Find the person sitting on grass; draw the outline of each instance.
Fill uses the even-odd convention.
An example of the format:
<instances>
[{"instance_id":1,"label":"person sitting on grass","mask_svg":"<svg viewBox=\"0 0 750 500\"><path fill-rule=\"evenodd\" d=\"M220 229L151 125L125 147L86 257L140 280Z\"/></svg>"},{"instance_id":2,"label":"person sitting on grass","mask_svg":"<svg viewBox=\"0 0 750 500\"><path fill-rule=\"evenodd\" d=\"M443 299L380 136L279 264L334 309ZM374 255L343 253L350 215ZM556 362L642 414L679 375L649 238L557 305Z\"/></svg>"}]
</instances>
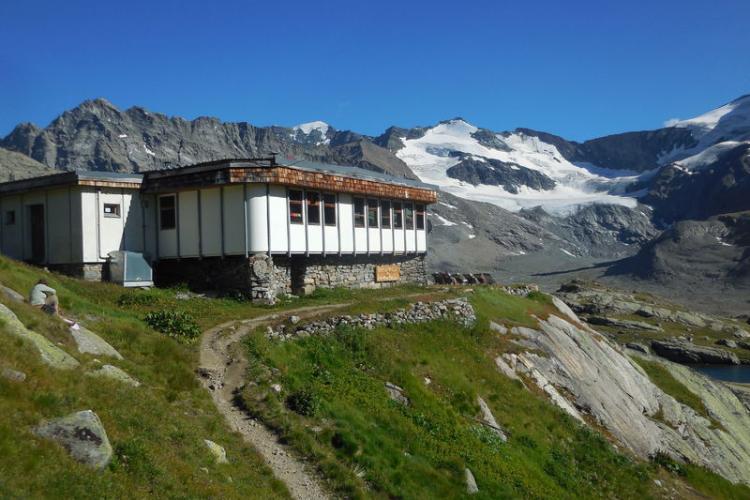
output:
<instances>
[{"instance_id":1,"label":"person sitting on grass","mask_svg":"<svg viewBox=\"0 0 750 500\"><path fill-rule=\"evenodd\" d=\"M31 290L29 301L31 305L40 309L50 315L58 315L59 313L58 296L57 298L56 290L48 286L46 279L42 278L41 277Z\"/></svg>"}]
</instances>

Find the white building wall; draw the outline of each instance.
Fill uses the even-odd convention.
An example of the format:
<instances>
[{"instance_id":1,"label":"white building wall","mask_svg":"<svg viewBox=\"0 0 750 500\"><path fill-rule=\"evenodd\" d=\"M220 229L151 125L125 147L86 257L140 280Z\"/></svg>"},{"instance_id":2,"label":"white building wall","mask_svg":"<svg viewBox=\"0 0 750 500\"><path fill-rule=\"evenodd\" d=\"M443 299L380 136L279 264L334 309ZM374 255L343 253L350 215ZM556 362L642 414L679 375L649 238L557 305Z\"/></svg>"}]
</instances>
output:
<instances>
[{"instance_id":1,"label":"white building wall","mask_svg":"<svg viewBox=\"0 0 750 500\"><path fill-rule=\"evenodd\" d=\"M221 256L222 251L221 230L221 194L219 188L200 189L201 203L201 235L202 250L201 252L203 256Z\"/></svg>"},{"instance_id":2,"label":"white building wall","mask_svg":"<svg viewBox=\"0 0 750 500\"><path fill-rule=\"evenodd\" d=\"M51 264L61 264L73 262L73 247L74 241L71 237L71 228L73 224L72 216L71 201L72 194L67 187L62 189L51 190L47 192L47 206L45 212L45 221L47 225L47 250L48 248L47 262Z\"/></svg>"},{"instance_id":3,"label":"white building wall","mask_svg":"<svg viewBox=\"0 0 750 500\"><path fill-rule=\"evenodd\" d=\"M338 210L339 214L338 221L340 237L341 253L352 253L354 249L353 216L352 196L348 194L340 194L338 197Z\"/></svg>"},{"instance_id":4,"label":"white building wall","mask_svg":"<svg viewBox=\"0 0 750 500\"><path fill-rule=\"evenodd\" d=\"M226 186L223 193L224 211L224 250L226 255L244 255L245 249L245 222L243 216L244 205L243 200L243 187L239 185L233 186Z\"/></svg>"},{"instance_id":5,"label":"white building wall","mask_svg":"<svg viewBox=\"0 0 750 500\"><path fill-rule=\"evenodd\" d=\"M158 257L157 245L158 227L158 222L156 217L158 208L156 195L149 194L143 195L142 193L141 197L143 205L144 219L144 224L143 233L145 237L144 248L144 252L147 259L154 260Z\"/></svg>"},{"instance_id":6,"label":"white building wall","mask_svg":"<svg viewBox=\"0 0 750 500\"><path fill-rule=\"evenodd\" d=\"M179 252L181 257L199 257L199 236L198 213L198 191L184 191L179 193L178 211L179 237Z\"/></svg>"},{"instance_id":7,"label":"white building wall","mask_svg":"<svg viewBox=\"0 0 750 500\"><path fill-rule=\"evenodd\" d=\"M249 239L249 249L251 253L268 252L268 237L267 226L268 216L266 190L266 184L247 184L248 209L249 213L248 223Z\"/></svg>"},{"instance_id":8,"label":"white building wall","mask_svg":"<svg viewBox=\"0 0 750 500\"><path fill-rule=\"evenodd\" d=\"M292 236L291 241L296 241L299 248L304 252L304 225L288 224L289 217L285 186L271 185L269 189L270 196L268 202L270 209L270 219L271 249L273 253L286 253L289 249L289 239L287 233L288 226ZM264 222L263 229L265 230L268 226Z\"/></svg>"},{"instance_id":9,"label":"white building wall","mask_svg":"<svg viewBox=\"0 0 750 500\"><path fill-rule=\"evenodd\" d=\"M22 218L21 214L22 210L21 199L20 195L13 195L0 198L0 207L1 211L0 216L0 223L2 243L2 253L14 259L23 259L22 236ZM14 215L15 221L10 225L8 218L11 211Z\"/></svg>"}]
</instances>

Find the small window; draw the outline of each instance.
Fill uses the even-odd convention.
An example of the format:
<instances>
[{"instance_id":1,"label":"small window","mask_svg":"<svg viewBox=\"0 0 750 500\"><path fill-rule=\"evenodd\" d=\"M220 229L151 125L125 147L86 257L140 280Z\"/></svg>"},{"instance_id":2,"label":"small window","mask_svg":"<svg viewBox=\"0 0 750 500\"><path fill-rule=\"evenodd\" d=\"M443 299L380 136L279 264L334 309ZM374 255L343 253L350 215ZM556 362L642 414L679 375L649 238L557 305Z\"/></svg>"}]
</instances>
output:
<instances>
[{"instance_id":1,"label":"small window","mask_svg":"<svg viewBox=\"0 0 750 500\"><path fill-rule=\"evenodd\" d=\"M293 224L304 224L303 213L303 195L302 191L295 190L291 190L288 192L289 202L289 210L290 222Z\"/></svg>"},{"instance_id":2,"label":"small window","mask_svg":"<svg viewBox=\"0 0 750 500\"><path fill-rule=\"evenodd\" d=\"M402 202L393 202L393 221L394 229L403 229L403 223Z\"/></svg>"},{"instance_id":3,"label":"small window","mask_svg":"<svg viewBox=\"0 0 750 500\"><path fill-rule=\"evenodd\" d=\"M16 214L15 210L10 210L5 213L5 225L9 225L8 226L17 224L16 223Z\"/></svg>"},{"instance_id":4,"label":"small window","mask_svg":"<svg viewBox=\"0 0 750 500\"><path fill-rule=\"evenodd\" d=\"M323 194L324 208L324 224L327 226L336 226L336 195L332 194Z\"/></svg>"},{"instance_id":5,"label":"small window","mask_svg":"<svg viewBox=\"0 0 750 500\"><path fill-rule=\"evenodd\" d=\"M405 204L404 209L405 229L410 230L414 230L414 212L412 204Z\"/></svg>"},{"instance_id":6,"label":"small window","mask_svg":"<svg viewBox=\"0 0 750 500\"><path fill-rule=\"evenodd\" d=\"M380 205L381 215L381 227L386 229L390 229L391 225L391 215L390 211L391 205L390 201L382 200Z\"/></svg>"},{"instance_id":7,"label":"small window","mask_svg":"<svg viewBox=\"0 0 750 500\"><path fill-rule=\"evenodd\" d=\"M307 216L308 224L314 224L319 225L321 221L320 193L314 192L306 192L307 202Z\"/></svg>"},{"instance_id":8,"label":"small window","mask_svg":"<svg viewBox=\"0 0 750 500\"><path fill-rule=\"evenodd\" d=\"M368 228L379 228L378 217L378 201L374 199L368 199Z\"/></svg>"},{"instance_id":9,"label":"small window","mask_svg":"<svg viewBox=\"0 0 750 500\"><path fill-rule=\"evenodd\" d=\"M163 196L159 198L160 212L160 226L161 230L175 229L176 225L176 195L169 195L167 196Z\"/></svg>"},{"instance_id":10,"label":"small window","mask_svg":"<svg viewBox=\"0 0 750 500\"><path fill-rule=\"evenodd\" d=\"M419 230L425 230L425 206L421 204L416 204L416 228Z\"/></svg>"},{"instance_id":11,"label":"small window","mask_svg":"<svg viewBox=\"0 0 750 500\"><path fill-rule=\"evenodd\" d=\"M113 204L105 203L103 208L104 216L112 218L121 218L121 204Z\"/></svg>"},{"instance_id":12,"label":"small window","mask_svg":"<svg viewBox=\"0 0 750 500\"><path fill-rule=\"evenodd\" d=\"M354 227L361 228L365 227L365 200L361 198L353 198L354 210Z\"/></svg>"}]
</instances>

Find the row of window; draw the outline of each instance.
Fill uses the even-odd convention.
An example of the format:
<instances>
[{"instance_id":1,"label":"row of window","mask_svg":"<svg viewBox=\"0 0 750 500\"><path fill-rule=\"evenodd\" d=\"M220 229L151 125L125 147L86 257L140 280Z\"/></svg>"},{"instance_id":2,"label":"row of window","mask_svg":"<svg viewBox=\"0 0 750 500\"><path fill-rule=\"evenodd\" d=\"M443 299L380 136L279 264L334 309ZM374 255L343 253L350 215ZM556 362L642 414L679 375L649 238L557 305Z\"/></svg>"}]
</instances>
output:
<instances>
[{"instance_id":1,"label":"row of window","mask_svg":"<svg viewBox=\"0 0 750 500\"><path fill-rule=\"evenodd\" d=\"M421 230L425 229L425 206L421 204L404 203L395 201L359 198L355 197L353 201L354 209L354 226L358 228L377 228L390 229L392 224L394 229L414 229L416 221L416 229ZM294 190L288 190L290 224L303 224L306 215L308 224L321 224L321 208L322 206L323 223L327 226L336 226L336 196L332 194L323 194L321 203L321 194L317 192Z\"/></svg>"},{"instance_id":2,"label":"row of window","mask_svg":"<svg viewBox=\"0 0 750 500\"><path fill-rule=\"evenodd\" d=\"M394 229L404 229L411 230L415 228L422 231L425 227L425 206L421 204L404 203L395 201L359 198L354 198L354 226L360 229L364 227L390 229L392 224ZM336 195L311 191L289 190L288 197L290 224L304 224L306 215L308 224L332 226L337 226ZM164 230L176 228L176 199L174 195L160 196L159 211L160 228ZM117 205L117 215L109 215L119 217L119 205ZM105 204L105 216L109 214Z\"/></svg>"}]
</instances>

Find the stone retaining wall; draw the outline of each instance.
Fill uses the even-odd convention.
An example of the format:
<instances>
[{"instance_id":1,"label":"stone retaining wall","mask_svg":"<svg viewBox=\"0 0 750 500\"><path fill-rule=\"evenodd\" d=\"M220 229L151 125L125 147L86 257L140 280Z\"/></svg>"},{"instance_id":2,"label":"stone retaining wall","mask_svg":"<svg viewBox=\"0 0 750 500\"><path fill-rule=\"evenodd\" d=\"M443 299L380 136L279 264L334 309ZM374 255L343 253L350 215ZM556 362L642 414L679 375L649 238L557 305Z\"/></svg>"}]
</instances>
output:
<instances>
[{"instance_id":1,"label":"stone retaining wall","mask_svg":"<svg viewBox=\"0 0 750 500\"><path fill-rule=\"evenodd\" d=\"M268 338L284 341L299 337L314 335L325 335L331 333L339 326L349 326L370 329L383 326L391 327L403 324L413 324L442 319L448 319L455 320L467 327L472 326L477 319L472 305L465 298L459 298L433 302L416 302L408 308L386 313L380 313L336 316L308 323L298 324L299 320L295 315L290 318L288 323L268 328L266 334Z\"/></svg>"}]
</instances>

